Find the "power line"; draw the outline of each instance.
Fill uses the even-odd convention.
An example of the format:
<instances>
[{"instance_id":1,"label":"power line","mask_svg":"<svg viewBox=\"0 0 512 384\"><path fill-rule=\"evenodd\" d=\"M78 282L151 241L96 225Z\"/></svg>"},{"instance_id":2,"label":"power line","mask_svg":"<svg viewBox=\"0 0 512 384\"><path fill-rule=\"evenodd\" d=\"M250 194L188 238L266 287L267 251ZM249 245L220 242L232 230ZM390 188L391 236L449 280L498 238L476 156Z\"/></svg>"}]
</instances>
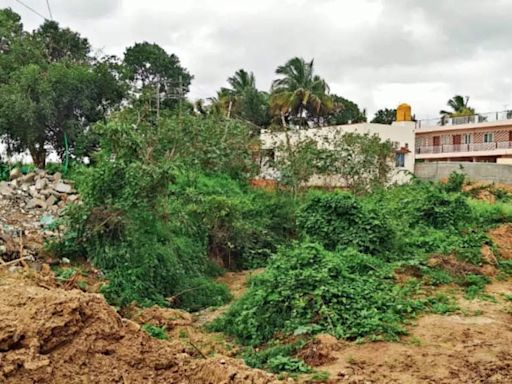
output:
<instances>
[{"instance_id":1,"label":"power line","mask_svg":"<svg viewBox=\"0 0 512 384\"><path fill-rule=\"evenodd\" d=\"M43 15L37 11L33 8L26 4L20 0L15 0L15 1L31 11L37 15L41 17L45 20L47 20L47 17Z\"/></svg>"},{"instance_id":2,"label":"power line","mask_svg":"<svg viewBox=\"0 0 512 384\"><path fill-rule=\"evenodd\" d=\"M53 17L51 9L49 0L46 0L48 10L50 17L51 20L53 20Z\"/></svg>"}]
</instances>

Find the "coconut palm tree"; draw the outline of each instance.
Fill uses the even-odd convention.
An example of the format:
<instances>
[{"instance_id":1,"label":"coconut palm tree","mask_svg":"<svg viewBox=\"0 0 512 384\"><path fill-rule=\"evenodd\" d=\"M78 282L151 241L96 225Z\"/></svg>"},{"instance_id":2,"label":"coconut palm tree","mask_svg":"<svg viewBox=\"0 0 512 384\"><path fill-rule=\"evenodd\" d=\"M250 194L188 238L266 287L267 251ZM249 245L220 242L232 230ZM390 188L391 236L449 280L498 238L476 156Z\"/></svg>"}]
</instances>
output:
<instances>
[{"instance_id":1,"label":"coconut palm tree","mask_svg":"<svg viewBox=\"0 0 512 384\"><path fill-rule=\"evenodd\" d=\"M277 68L276 74L282 77L275 80L272 85L272 95L270 101L271 110L273 114L280 115L284 126L285 124L285 116L290 118L301 125L307 125L307 121L314 120L318 123L321 117L324 116L332 110L333 106L333 102L329 94L329 88L325 80L314 74L314 61L307 62L302 58L296 57L291 59L285 64Z\"/></svg>"},{"instance_id":2,"label":"coconut palm tree","mask_svg":"<svg viewBox=\"0 0 512 384\"><path fill-rule=\"evenodd\" d=\"M228 91L237 95L241 95L246 89L252 89L256 88L256 84L255 77L253 72L248 72L243 69L239 69L235 74L227 79L227 81L231 87Z\"/></svg>"},{"instance_id":3,"label":"coconut palm tree","mask_svg":"<svg viewBox=\"0 0 512 384\"><path fill-rule=\"evenodd\" d=\"M448 101L447 104L452 110L452 111L441 110L440 113L443 118L450 117L470 116L475 114L475 110L468 106L469 96L464 97L460 95L456 95Z\"/></svg>"}]
</instances>

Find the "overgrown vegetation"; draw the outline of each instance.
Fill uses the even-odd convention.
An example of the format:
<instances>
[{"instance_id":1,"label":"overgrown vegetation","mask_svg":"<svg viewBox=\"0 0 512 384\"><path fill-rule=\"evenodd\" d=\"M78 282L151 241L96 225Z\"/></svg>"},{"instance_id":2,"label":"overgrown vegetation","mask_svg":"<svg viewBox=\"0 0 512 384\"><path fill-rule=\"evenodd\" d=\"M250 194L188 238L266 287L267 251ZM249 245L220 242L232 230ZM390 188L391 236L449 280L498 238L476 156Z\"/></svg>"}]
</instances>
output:
<instances>
[{"instance_id":1,"label":"overgrown vegetation","mask_svg":"<svg viewBox=\"0 0 512 384\"><path fill-rule=\"evenodd\" d=\"M135 301L142 305L158 304L175 306L192 310L225 303L231 297L226 287L213 281L211 277L219 268L211 268L214 262L228 268L262 265L279 244L285 243L294 229L292 203L283 196L250 189L247 182L254 169L249 150L250 128L241 123L189 116L161 118L158 123L141 119L135 127L132 122L140 117L126 111L108 124L96 126L96 131L101 138L101 151L94 157L95 167L84 167L76 172L76 184L81 193L83 204L71 207L68 212L68 231L56 250L69 257L84 255L105 272L109 283L101 290L112 304L123 306Z\"/></svg>"},{"instance_id":2,"label":"overgrown vegetation","mask_svg":"<svg viewBox=\"0 0 512 384\"><path fill-rule=\"evenodd\" d=\"M443 295L428 296L422 287L453 283L458 284L465 289L467 298L481 297L488 278L481 274L479 267L482 263L481 246L491 243L485 232L493 226L511 219L510 211L500 206L470 200L463 194L446 185L414 181L410 184L382 190L360 197L344 192L312 192L307 195L297 211L297 228L300 240L289 247L283 247L270 261L264 273L254 278L246 294L233 304L225 316L213 323L212 327L232 335L241 343L256 346L273 339L295 335L327 332L339 338L354 339L396 338L405 331L403 324L421 311L444 313L454 311L457 307L450 298ZM395 272L411 276L407 283L397 283Z\"/></svg>"}]
</instances>

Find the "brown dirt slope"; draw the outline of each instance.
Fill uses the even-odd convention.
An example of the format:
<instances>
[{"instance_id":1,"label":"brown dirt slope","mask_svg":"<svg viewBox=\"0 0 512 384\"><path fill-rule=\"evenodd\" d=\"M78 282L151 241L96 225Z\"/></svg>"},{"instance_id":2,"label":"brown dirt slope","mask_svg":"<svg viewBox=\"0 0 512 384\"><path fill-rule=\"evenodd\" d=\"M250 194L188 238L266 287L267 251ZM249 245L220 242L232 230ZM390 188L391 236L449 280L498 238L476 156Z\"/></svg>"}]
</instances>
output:
<instances>
[{"instance_id":1,"label":"brown dirt slope","mask_svg":"<svg viewBox=\"0 0 512 384\"><path fill-rule=\"evenodd\" d=\"M77 290L67 291L50 287L46 288L21 278L3 274L0 278L0 383L35 383L39 384L52 383L121 383L126 384L153 383L192 383L196 384L237 383L265 384L278 382L270 374L248 368L239 361L221 356L203 359L178 341L163 341L152 338L141 331L136 323L121 318L99 295L84 293Z\"/></svg>"}]
</instances>

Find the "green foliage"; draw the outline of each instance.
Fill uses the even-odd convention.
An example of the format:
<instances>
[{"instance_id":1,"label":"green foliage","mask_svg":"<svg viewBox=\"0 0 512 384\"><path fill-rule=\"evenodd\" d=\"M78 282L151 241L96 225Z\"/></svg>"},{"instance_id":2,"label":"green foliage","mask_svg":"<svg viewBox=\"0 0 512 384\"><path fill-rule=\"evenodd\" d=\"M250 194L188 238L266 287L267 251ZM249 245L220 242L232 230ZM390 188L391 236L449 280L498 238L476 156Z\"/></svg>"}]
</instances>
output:
<instances>
[{"instance_id":1,"label":"green foliage","mask_svg":"<svg viewBox=\"0 0 512 384\"><path fill-rule=\"evenodd\" d=\"M254 368L264 369L276 373L284 372L299 373L306 373L311 371L311 368L305 364L302 360L292 357L297 351L305 345L304 341L300 340L296 342L288 344L283 344L279 342L271 343L264 348L256 350L250 346L243 355L244 360L247 365Z\"/></svg>"},{"instance_id":2,"label":"green foliage","mask_svg":"<svg viewBox=\"0 0 512 384\"><path fill-rule=\"evenodd\" d=\"M332 95L334 106L333 112L327 118L330 125L337 125L352 124L359 123L367 121L366 114L365 110L361 111L356 103L337 95Z\"/></svg>"},{"instance_id":3,"label":"green foliage","mask_svg":"<svg viewBox=\"0 0 512 384\"><path fill-rule=\"evenodd\" d=\"M436 295L428 297L423 301L423 306L424 304L426 310L432 313L441 314L445 314L452 313L458 310L459 308L455 300L447 295L440 293L436 294Z\"/></svg>"},{"instance_id":4,"label":"green foliage","mask_svg":"<svg viewBox=\"0 0 512 384\"><path fill-rule=\"evenodd\" d=\"M302 234L308 236L315 241L319 241L329 250L352 247L362 252L372 254L379 254L389 251L393 245L395 234L379 211L378 207L363 203L352 194L339 192L333 193L325 193L316 192L310 193L306 201L299 209L297 215L297 227Z\"/></svg>"},{"instance_id":5,"label":"green foliage","mask_svg":"<svg viewBox=\"0 0 512 384\"><path fill-rule=\"evenodd\" d=\"M77 254L84 255L105 272L108 283L102 290L111 304L123 306L135 301L142 305L167 304L191 310L198 310L210 305L220 305L231 299L226 287L209 280L215 274L209 257L229 268L263 264L279 244L286 243L293 224L293 201L261 191L252 191L244 182L251 174L251 161L248 146L250 134L248 127L238 122L196 117L162 117L157 126L142 120L135 128L131 122L133 118L129 110L108 124L97 126L96 130L102 139L102 150L95 158L95 167L81 167L74 170L77 187L81 194L83 204L70 207L67 212L67 231L54 250L70 256ZM236 137L225 134L229 129Z\"/></svg>"},{"instance_id":6,"label":"green foliage","mask_svg":"<svg viewBox=\"0 0 512 384\"><path fill-rule=\"evenodd\" d=\"M396 119L396 109L390 109L386 108L384 109L379 109L375 114L371 122L372 123L389 124L389 125L393 123Z\"/></svg>"},{"instance_id":7,"label":"green foliage","mask_svg":"<svg viewBox=\"0 0 512 384\"><path fill-rule=\"evenodd\" d=\"M0 161L0 181L5 181L9 179L9 175L11 168L8 164Z\"/></svg>"},{"instance_id":8,"label":"green foliage","mask_svg":"<svg viewBox=\"0 0 512 384\"><path fill-rule=\"evenodd\" d=\"M481 297L486 286L489 282L489 278L485 276L479 275L475 275L472 274L465 276L463 283L465 287L465 292L466 290L465 296L468 300L472 300L478 297Z\"/></svg>"},{"instance_id":9,"label":"green foliage","mask_svg":"<svg viewBox=\"0 0 512 384\"><path fill-rule=\"evenodd\" d=\"M444 187L445 191L450 192L462 192L462 189L466 181L466 175L462 172L453 171L449 176L447 182Z\"/></svg>"},{"instance_id":10,"label":"green foliage","mask_svg":"<svg viewBox=\"0 0 512 384\"><path fill-rule=\"evenodd\" d=\"M130 81L132 93L139 95L134 102L140 104L152 105L154 109L165 108L176 108L179 102L185 100L185 96L188 92L191 81L193 77L186 69L181 66L179 58L174 54L169 54L159 45L146 42L141 42L127 48L124 54L125 77Z\"/></svg>"},{"instance_id":11,"label":"green foliage","mask_svg":"<svg viewBox=\"0 0 512 384\"><path fill-rule=\"evenodd\" d=\"M273 81L270 102L271 113L286 126L286 122L304 127L309 123L318 123L320 117L325 116L333 109L333 102L329 94L329 88L325 80L319 76L314 74L314 60L307 62L302 58L294 57L276 69L276 74L281 77Z\"/></svg>"},{"instance_id":12,"label":"green foliage","mask_svg":"<svg viewBox=\"0 0 512 384\"><path fill-rule=\"evenodd\" d=\"M355 194L363 194L386 186L389 181L392 169L392 160L394 156L393 144L388 140L382 142L378 135L362 134L351 132L338 131L332 137L326 138L321 143L311 138L302 138L296 133L286 132L284 141L277 146L279 154L275 162L275 167L280 175L280 181L284 184L290 186L296 195L300 186L304 185L313 175L322 176L328 180L333 176L342 180L345 187Z\"/></svg>"},{"instance_id":13,"label":"green foliage","mask_svg":"<svg viewBox=\"0 0 512 384\"><path fill-rule=\"evenodd\" d=\"M328 252L320 245L312 243L297 243L293 247L281 249L271 261L264 272L253 279L247 293L232 306L225 316L211 326L215 329L221 330L236 337L241 343L254 345L269 341L277 332L286 334L328 332L339 338L355 339L364 337L377 338L395 338L406 331L400 324L411 316L422 306L418 303L405 297L406 291L392 283L379 260L350 249L338 252Z\"/></svg>"},{"instance_id":14,"label":"green foliage","mask_svg":"<svg viewBox=\"0 0 512 384\"><path fill-rule=\"evenodd\" d=\"M60 282L65 282L72 278L75 274L80 273L80 269L71 267L69 268L58 268L54 270L56 280Z\"/></svg>"},{"instance_id":15,"label":"green foliage","mask_svg":"<svg viewBox=\"0 0 512 384\"><path fill-rule=\"evenodd\" d=\"M165 327L160 327L147 323L142 325L141 329L152 337L162 340L168 340L169 338L167 333Z\"/></svg>"},{"instance_id":16,"label":"green foliage","mask_svg":"<svg viewBox=\"0 0 512 384\"><path fill-rule=\"evenodd\" d=\"M92 60L88 55L90 49L88 41L66 28L61 28L54 21L47 21L31 34L19 32L9 36L12 40L8 41L9 49L4 53L5 57L0 62L0 73L6 74L4 81L0 81L0 134L5 135L9 151L21 151L29 150L34 162L39 167L43 169L46 157L46 146L51 145L59 155L64 156L66 139L72 151L74 144L92 123L104 117L105 112L115 107L123 97L122 87L110 71L102 70L100 65ZM107 89L104 84L110 84Z\"/></svg>"}]
</instances>

